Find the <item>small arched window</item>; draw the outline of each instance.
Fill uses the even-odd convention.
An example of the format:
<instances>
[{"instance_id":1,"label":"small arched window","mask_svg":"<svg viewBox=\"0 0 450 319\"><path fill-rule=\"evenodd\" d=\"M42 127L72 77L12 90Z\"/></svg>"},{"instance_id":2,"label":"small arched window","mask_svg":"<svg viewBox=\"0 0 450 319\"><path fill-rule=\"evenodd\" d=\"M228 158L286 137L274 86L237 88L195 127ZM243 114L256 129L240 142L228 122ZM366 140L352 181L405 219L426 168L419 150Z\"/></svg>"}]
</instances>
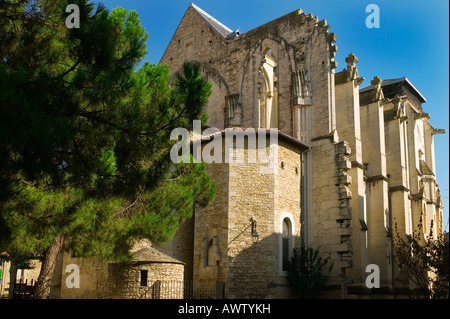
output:
<instances>
[{"instance_id":1,"label":"small arched window","mask_svg":"<svg viewBox=\"0 0 450 319\"><path fill-rule=\"evenodd\" d=\"M214 252L214 241L215 240L211 239L208 244L207 258L206 263L207 261L207 266L213 266L215 263L214 257L215 259Z\"/></svg>"},{"instance_id":2,"label":"small arched window","mask_svg":"<svg viewBox=\"0 0 450 319\"><path fill-rule=\"evenodd\" d=\"M292 229L290 221L287 217L283 219L282 230L282 269L283 271L287 271L290 258L290 244L292 236Z\"/></svg>"},{"instance_id":3,"label":"small arched window","mask_svg":"<svg viewBox=\"0 0 450 319\"><path fill-rule=\"evenodd\" d=\"M205 241L207 240L205 238L204 241L206 244L205 248L204 265L205 267L214 265L213 264L213 260L214 256L213 257L214 251L214 242L212 237L209 241Z\"/></svg>"}]
</instances>

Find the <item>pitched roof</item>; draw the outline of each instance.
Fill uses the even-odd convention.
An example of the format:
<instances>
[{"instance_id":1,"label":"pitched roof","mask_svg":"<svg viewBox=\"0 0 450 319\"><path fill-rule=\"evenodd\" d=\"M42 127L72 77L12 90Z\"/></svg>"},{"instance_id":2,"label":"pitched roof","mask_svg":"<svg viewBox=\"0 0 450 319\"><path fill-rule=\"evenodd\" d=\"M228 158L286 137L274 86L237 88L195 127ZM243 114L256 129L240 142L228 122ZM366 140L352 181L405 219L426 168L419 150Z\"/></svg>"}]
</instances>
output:
<instances>
[{"instance_id":1,"label":"pitched roof","mask_svg":"<svg viewBox=\"0 0 450 319\"><path fill-rule=\"evenodd\" d=\"M230 38L236 35L237 31L235 32L233 31L229 28L207 13L203 10L194 4L190 2L190 7L191 7L197 11L207 23L208 22L222 37L226 38Z\"/></svg>"},{"instance_id":2,"label":"pitched roof","mask_svg":"<svg viewBox=\"0 0 450 319\"><path fill-rule=\"evenodd\" d=\"M216 135L224 135L228 132L235 132L232 134L238 134L243 133L244 135L246 131L251 132L260 132L271 133L276 132L278 136L296 145L305 150L311 148L306 144L297 139L286 134L277 129L257 128L248 128L232 127L221 130L218 130L208 135L201 135L196 137L192 137L190 140L191 143L196 142L203 142L201 141L209 142L211 138Z\"/></svg>"},{"instance_id":3,"label":"pitched roof","mask_svg":"<svg viewBox=\"0 0 450 319\"><path fill-rule=\"evenodd\" d=\"M395 84L404 82L405 83L416 93L422 103L425 103L426 101L425 97L421 94L417 88L405 77L401 77L403 78L389 79L383 80L381 87L383 87ZM364 87L359 90L360 93L363 93L369 91L373 89L373 85L369 85L365 87Z\"/></svg>"},{"instance_id":4,"label":"pitched roof","mask_svg":"<svg viewBox=\"0 0 450 319\"><path fill-rule=\"evenodd\" d=\"M422 174L427 175L436 175L433 172L429 167L424 160L420 160L420 169Z\"/></svg>"}]
</instances>

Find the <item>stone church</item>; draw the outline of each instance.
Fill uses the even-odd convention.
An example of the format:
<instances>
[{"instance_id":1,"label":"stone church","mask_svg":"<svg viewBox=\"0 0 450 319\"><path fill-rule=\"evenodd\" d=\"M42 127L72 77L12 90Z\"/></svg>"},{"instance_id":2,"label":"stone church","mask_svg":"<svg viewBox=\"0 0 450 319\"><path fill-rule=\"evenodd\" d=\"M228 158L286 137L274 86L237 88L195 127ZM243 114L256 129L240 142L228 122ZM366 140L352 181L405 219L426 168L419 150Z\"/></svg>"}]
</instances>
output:
<instances>
[{"instance_id":1,"label":"stone church","mask_svg":"<svg viewBox=\"0 0 450 319\"><path fill-rule=\"evenodd\" d=\"M180 70L184 61L200 62L204 77L212 83L212 93L206 110L209 116L208 128L217 128L212 135L200 137L203 150L214 137L223 136L230 131L245 133L250 127L256 132L277 132L278 141L272 145L267 135L258 135L258 139L264 139L277 154L275 165L246 161L242 163L212 162L207 168L217 187L217 196L209 207L196 209L193 217L180 227L172 241L163 245L137 249L138 262L130 266L130 276L137 281L156 276L155 269L163 276L196 282L204 280L221 282L224 298L292 298L296 296L287 279L286 265L293 248L303 244L316 248L334 264L321 297L335 298L392 297L403 287L395 280L400 274L393 255L394 226L403 234L411 234L421 223L424 236L442 234L443 207L435 172L433 135L445 133L429 124L430 115L421 106L427 100L406 77L383 79L376 77L366 86L360 87L364 80L358 73L356 56L350 53L346 59L345 69L336 72L336 34L331 33L326 21L297 10L244 33L227 27L192 3L183 17L160 62L169 65L172 74ZM95 295L91 292L107 286L117 266L87 266L87 261L78 260L83 281L90 277L85 272L92 272L90 282L97 282L90 292L85 289L67 289L64 284L65 274L63 265L59 283L53 291L61 297L137 297L131 294L113 295L107 293ZM366 288L366 266L374 264L379 267L380 288ZM249 155L249 144L236 145L232 148L243 150L244 157ZM62 265L76 262L65 253ZM138 266L166 264L165 269ZM180 272L180 265L184 265L184 272Z\"/></svg>"},{"instance_id":2,"label":"stone church","mask_svg":"<svg viewBox=\"0 0 450 319\"><path fill-rule=\"evenodd\" d=\"M433 135L445 132L432 127L421 105L427 100L406 77L383 79L376 77L366 87L360 87L364 80L357 71L358 58L350 53L346 59L347 65L343 71L336 72L336 34L331 33L326 21L298 10L244 33L227 27L192 3L184 15L161 60L170 67L172 73L178 72L185 61L196 61L201 63L204 76L212 83L212 93L207 108L210 126L223 130L229 128L279 129L278 162L272 175L258 174L258 164L209 164L209 171L217 184L217 198L209 207L196 210L194 218L181 228L173 241L160 249L186 263L185 276L195 279L214 279L224 281L228 298L278 298L293 296L286 279L285 262L292 248L302 243L319 249L324 257L329 256L334 265L323 296L336 297L394 294L401 286L394 280L400 275L393 259L394 225L403 234L411 234L423 219L423 234L442 234L443 207L435 172ZM365 284L366 266L376 264L380 271L380 289L368 289ZM255 244L249 225L255 226L259 238Z\"/></svg>"}]
</instances>

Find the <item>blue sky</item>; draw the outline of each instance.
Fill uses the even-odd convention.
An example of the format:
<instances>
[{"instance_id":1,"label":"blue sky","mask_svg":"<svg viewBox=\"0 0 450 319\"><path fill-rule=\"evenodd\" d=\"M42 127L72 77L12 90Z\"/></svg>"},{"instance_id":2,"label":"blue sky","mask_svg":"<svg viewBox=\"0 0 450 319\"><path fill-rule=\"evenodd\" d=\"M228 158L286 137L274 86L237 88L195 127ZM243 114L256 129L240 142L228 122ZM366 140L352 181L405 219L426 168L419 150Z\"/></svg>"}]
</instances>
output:
<instances>
[{"instance_id":1,"label":"blue sky","mask_svg":"<svg viewBox=\"0 0 450 319\"><path fill-rule=\"evenodd\" d=\"M428 101L423 106L425 112L430 113L430 122L436 128L446 129L446 134L435 135L435 149L437 177L444 203L444 227L448 232L449 204L449 45L449 0L371 0L367 1L361 0L260 0L256 1L242 0L213 1L209 0L195 0L195 4L233 30L239 29L243 33L288 13L300 8L307 14L311 13L331 26L330 32L336 33L338 50L336 56L339 71L346 67L345 58L352 52L359 58L358 69L360 75L366 78L361 87L369 85L374 76L386 79L406 76ZM158 63L191 1L186 0L100 0L109 10L119 6L138 12L142 23L151 36L147 44L148 52L145 61ZM368 4L377 4L380 12L380 28L367 28L365 24L366 18L370 13L365 13ZM95 4L100 1L92 0Z\"/></svg>"}]
</instances>

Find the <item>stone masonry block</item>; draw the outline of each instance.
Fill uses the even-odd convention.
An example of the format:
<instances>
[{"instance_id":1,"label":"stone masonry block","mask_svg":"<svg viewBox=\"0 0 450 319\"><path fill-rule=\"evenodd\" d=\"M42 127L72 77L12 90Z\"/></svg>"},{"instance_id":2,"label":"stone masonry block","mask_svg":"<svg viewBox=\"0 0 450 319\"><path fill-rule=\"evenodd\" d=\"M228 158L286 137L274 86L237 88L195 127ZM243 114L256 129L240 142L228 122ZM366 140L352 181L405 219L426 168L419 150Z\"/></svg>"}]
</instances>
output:
<instances>
[{"instance_id":1,"label":"stone masonry block","mask_svg":"<svg viewBox=\"0 0 450 319\"><path fill-rule=\"evenodd\" d=\"M352 197L352 193L347 186L340 186L339 189L339 199L350 199Z\"/></svg>"},{"instance_id":2,"label":"stone masonry block","mask_svg":"<svg viewBox=\"0 0 450 319\"><path fill-rule=\"evenodd\" d=\"M338 218L336 219L342 220L346 219L350 220L352 216L352 212L351 207L344 207L346 208L341 208L339 209Z\"/></svg>"},{"instance_id":3,"label":"stone masonry block","mask_svg":"<svg viewBox=\"0 0 450 319\"><path fill-rule=\"evenodd\" d=\"M350 155L351 153L351 149L348 143L344 141L343 141L336 144L336 153L339 154Z\"/></svg>"}]
</instances>

